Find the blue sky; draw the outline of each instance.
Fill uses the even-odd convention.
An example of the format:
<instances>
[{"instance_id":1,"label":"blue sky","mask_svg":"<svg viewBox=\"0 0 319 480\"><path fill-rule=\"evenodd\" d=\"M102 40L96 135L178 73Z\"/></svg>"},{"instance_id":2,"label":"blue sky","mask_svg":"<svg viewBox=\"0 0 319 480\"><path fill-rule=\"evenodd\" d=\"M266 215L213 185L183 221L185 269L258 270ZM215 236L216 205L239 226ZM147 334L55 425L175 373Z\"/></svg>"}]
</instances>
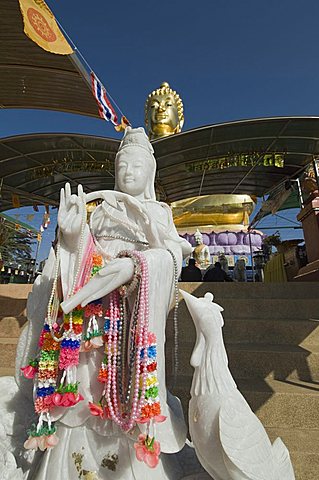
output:
<instances>
[{"instance_id":1,"label":"blue sky","mask_svg":"<svg viewBox=\"0 0 319 480\"><path fill-rule=\"evenodd\" d=\"M315 0L240 0L165 1L116 2L73 0L62 1L48 0L49 6L93 69L134 126L144 125L144 104L147 94L163 81L167 81L182 95L185 111L185 130L204 125L246 118L282 115L319 115L318 79L319 75L318 51L319 47L319 2ZM113 137L118 136L110 124L97 119L74 115L44 111L0 110L1 137L24 133L43 132L76 132Z\"/></svg>"}]
</instances>

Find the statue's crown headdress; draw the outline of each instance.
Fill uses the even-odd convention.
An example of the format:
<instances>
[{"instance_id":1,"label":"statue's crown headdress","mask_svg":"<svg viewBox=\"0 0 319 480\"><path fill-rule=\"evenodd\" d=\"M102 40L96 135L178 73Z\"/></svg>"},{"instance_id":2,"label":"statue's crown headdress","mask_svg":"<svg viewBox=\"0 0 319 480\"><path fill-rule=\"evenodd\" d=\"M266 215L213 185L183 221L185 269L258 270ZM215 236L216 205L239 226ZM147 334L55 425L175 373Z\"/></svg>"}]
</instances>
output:
<instances>
[{"instance_id":1,"label":"statue's crown headdress","mask_svg":"<svg viewBox=\"0 0 319 480\"><path fill-rule=\"evenodd\" d=\"M196 231L194 234L195 239L199 238L200 239L202 240L203 238L202 234L199 230L198 227Z\"/></svg>"},{"instance_id":2,"label":"statue's crown headdress","mask_svg":"<svg viewBox=\"0 0 319 480\"><path fill-rule=\"evenodd\" d=\"M154 152L153 148L145 132L143 127L135 128L128 126L126 129L118 151L119 154L123 149L134 146L141 148L147 151L148 153L153 154Z\"/></svg>"},{"instance_id":3,"label":"statue's crown headdress","mask_svg":"<svg viewBox=\"0 0 319 480\"><path fill-rule=\"evenodd\" d=\"M181 129L184 123L183 104L182 100L177 92L173 90L167 82L163 82L159 88L154 90L149 94L145 104L145 124L147 127L148 123L148 112L150 103L152 100L154 96L164 95L166 94L170 94L174 97L177 108L180 126Z\"/></svg>"}]
</instances>

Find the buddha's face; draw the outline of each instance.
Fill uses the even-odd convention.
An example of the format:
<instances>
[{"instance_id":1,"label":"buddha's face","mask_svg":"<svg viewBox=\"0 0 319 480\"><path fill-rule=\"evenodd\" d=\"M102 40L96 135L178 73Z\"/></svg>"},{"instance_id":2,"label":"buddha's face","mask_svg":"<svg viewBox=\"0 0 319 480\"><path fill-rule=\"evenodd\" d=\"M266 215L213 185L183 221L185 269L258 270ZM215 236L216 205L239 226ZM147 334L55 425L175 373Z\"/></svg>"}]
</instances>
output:
<instances>
[{"instance_id":1,"label":"buddha's face","mask_svg":"<svg viewBox=\"0 0 319 480\"><path fill-rule=\"evenodd\" d=\"M148 114L147 113L148 121L148 127L150 130L151 138L156 138L173 134L179 131L179 122L178 111L176 103L173 95L171 94L154 95L149 103Z\"/></svg>"},{"instance_id":2,"label":"buddha's face","mask_svg":"<svg viewBox=\"0 0 319 480\"><path fill-rule=\"evenodd\" d=\"M143 149L133 146L128 149L123 150L117 157L115 170L118 188L119 188L121 192L126 193L140 199L144 199L146 190L151 176L151 172L150 161L146 158L148 154Z\"/></svg>"},{"instance_id":3,"label":"buddha's face","mask_svg":"<svg viewBox=\"0 0 319 480\"><path fill-rule=\"evenodd\" d=\"M196 235L195 237L195 241L197 245L203 244L202 243L202 237Z\"/></svg>"}]
</instances>

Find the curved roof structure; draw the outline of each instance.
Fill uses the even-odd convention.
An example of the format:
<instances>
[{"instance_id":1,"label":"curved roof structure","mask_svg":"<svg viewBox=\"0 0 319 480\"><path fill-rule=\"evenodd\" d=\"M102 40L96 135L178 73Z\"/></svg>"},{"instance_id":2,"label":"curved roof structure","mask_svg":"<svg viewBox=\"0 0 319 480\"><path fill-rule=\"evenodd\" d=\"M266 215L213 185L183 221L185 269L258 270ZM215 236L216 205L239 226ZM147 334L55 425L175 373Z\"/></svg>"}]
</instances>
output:
<instances>
[{"instance_id":1,"label":"curved roof structure","mask_svg":"<svg viewBox=\"0 0 319 480\"><path fill-rule=\"evenodd\" d=\"M237 193L261 196L288 178L295 178L313 158L319 154L319 117L282 117L239 121L202 127L157 140L153 144L158 164L157 189L162 199L170 202L201 195ZM119 140L75 134L33 134L0 139L0 170L3 181L1 211L12 207L11 193L19 194L22 205L41 203L58 204L59 190L66 181L70 181L73 186L82 183L86 192L102 189L112 189L114 185L114 160L119 144Z\"/></svg>"},{"instance_id":2,"label":"curved roof structure","mask_svg":"<svg viewBox=\"0 0 319 480\"><path fill-rule=\"evenodd\" d=\"M86 192L103 189L114 189L114 160L119 144L119 140L75 134L31 134L0 139L0 170L2 178L2 203L0 210L5 210L12 207L12 194L19 195L21 205L31 205L35 203L58 205L60 189L66 182L70 182L72 186L83 184Z\"/></svg>"},{"instance_id":3,"label":"curved roof structure","mask_svg":"<svg viewBox=\"0 0 319 480\"><path fill-rule=\"evenodd\" d=\"M97 104L91 92L89 80L76 55L57 55L45 51L28 38L24 33L23 22L18 0L1 0L0 7L0 108L15 108L48 109L93 116L99 118Z\"/></svg>"},{"instance_id":4,"label":"curved roof structure","mask_svg":"<svg viewBox=\"0 0 319 480\"><path fill-rule=\"evenodd\" d=\"M184 198L200 195L235 193L261 196L287 178L295 178L314 157L319 154L319 117L277 117L271 118L244 120L202 127L158 140L154 144L159 170L159 180L164 189L168 199L174 201ZM275 166L273 160L277 153L279 162L283 158L283 167Z\"/></svg>"}]
</instances>

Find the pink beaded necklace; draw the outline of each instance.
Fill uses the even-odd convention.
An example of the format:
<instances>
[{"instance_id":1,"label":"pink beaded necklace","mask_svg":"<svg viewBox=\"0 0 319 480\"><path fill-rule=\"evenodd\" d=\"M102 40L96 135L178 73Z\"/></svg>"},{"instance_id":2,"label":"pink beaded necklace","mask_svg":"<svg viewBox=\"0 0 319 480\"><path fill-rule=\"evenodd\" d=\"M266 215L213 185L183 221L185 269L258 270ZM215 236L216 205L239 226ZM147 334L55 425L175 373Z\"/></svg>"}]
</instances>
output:
<instances>
[{"instance_id":1,"label":"pink beaded necklace","mask_svg":"<svg viewBox=\"0 0 319 480\"><path fill-rule=\"evenodd\" d=\"M148 297L149 293L148 272L148 267L144 255L137 251L124 251L119 254L119 257L131 257L138 261L139 266L138 281L138 289L139 287L137 321L134 340L135 344L134 373L134 378L133 393L130 400L130 405L122 405L119 399L118 383L119 383L117 363L118 354L120 354L118 341L119 335L119 314L120 292L113 292L110 297L110 325L107 340L107 379L105 391L105 396L110 415L114 422L118 424L122 430L126 432L132 429L140 415L143 406L145 402L145 397L147 370L147 358L146 354L148 345L148 334L149 306ZM120 291L125 297L125 288L121 287ZM131 351L126 354L130 355ZM132 280L135 282L136 278Z\"/></svg>"}]
</instances>

